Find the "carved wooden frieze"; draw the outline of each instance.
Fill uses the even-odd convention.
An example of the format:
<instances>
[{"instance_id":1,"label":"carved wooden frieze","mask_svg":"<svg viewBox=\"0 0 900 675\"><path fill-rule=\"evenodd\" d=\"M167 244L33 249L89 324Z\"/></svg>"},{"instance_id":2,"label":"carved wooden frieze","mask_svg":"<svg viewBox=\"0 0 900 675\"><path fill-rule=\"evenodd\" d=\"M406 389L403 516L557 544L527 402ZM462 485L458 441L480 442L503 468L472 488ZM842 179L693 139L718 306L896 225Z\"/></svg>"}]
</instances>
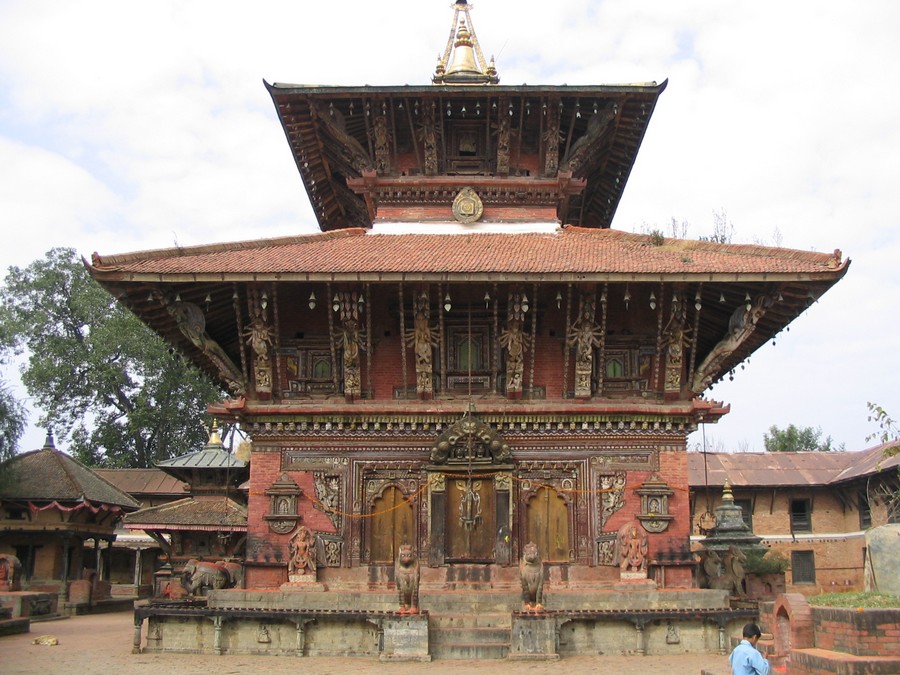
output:
<instances>
[{"instance_id":1,"label":"carved wooden frieze","mask_svg":"<svg viewBox=\"0 0 900 675\"><path fill-rule=\"evenodd\" d=\"M439 436L432 447L430 460L435 464L463 464L474 463L478 464L501 463L509 460L511 453L509 443L491 427L469 413L468 413Z\"/></svg>"},{"instance_id":2,"label":"carved wooden frieze","mask_svg":"<svg viewBox=\"0 0 900 675\"><path fill-rule=\"evenodd\" d=\"M602 472L610 469L658 470L658 455L656 451L649 449L636 449L634 450L603 450L589 459L591 466Z\"/></svg>"},{"instance_id":3,"label":"carved wooden frieze","mask_svg":"<svg viewBox=\"0 0 900 675\"><path fill-rule=\"evenodd\" d=\"M342 476L334 474L329 474L323 471L315 471L313 477L317 500L313 502L314 508L326 514L334 526L336 530L340 531L342 522L340 511L342 500Z\"/></svg>"},{"instance_id":4,"label":"carved wooden frieze","mask_svg":"<svg viewBox=\"0 0 900 675\"><path fill-rule=\"evenodd\" d=\"M613 532L611 533L604 533L599 535L596 540L597 548L597 564L603 566L617 566L616 553L616 547L617 533Z\"/></svg>"},{"instance_id":5,"label":"carved wooden frieze","mask_svg":"<svg viewBox=\"0 0 900 675\"><path fill-rule=\"evenodd\" d=\"M626 474L623 470L615 473L599 475L597 479L601 497L597 502L597 520L602 528L613 514L624 506L624 493L626 482Z\"/></svg>"},{"instance_id":6,"label":"carved wooden frieze","mask_svg":"<svg viewBox=\"0 0 900 675\"><path fill-rule=\"evenodd\" d=\"M312 449L321 450L321 446L315 448L303 449L285 449L282 453L282 470L290 471L295 470L306 471L319 470L328 471L337 468L346 468L350 460L346 457L317 455L317 456L309 454Z\"/></svg>"}]
</instances>

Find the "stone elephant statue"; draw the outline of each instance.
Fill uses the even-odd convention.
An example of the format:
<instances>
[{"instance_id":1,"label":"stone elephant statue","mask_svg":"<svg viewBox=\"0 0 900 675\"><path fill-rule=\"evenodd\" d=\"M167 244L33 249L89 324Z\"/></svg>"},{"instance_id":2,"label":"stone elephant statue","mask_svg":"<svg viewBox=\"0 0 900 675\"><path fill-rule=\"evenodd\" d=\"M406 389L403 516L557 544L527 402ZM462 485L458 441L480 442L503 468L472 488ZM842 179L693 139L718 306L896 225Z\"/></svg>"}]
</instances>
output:
<instances>
[{"instance_id":1,"label":"stone elephant statue","mask_svg":"<svg viewBox=\"0 0 900 675\"><path fill-rule=\"evenodd\" d=\"M209 589L217 590L230 587L232 583L232 578L227 568L220 564L200 561L196 559L190 559L182 571L184 585L190 596L205 595Z\"/></svg>"}]
</instances>

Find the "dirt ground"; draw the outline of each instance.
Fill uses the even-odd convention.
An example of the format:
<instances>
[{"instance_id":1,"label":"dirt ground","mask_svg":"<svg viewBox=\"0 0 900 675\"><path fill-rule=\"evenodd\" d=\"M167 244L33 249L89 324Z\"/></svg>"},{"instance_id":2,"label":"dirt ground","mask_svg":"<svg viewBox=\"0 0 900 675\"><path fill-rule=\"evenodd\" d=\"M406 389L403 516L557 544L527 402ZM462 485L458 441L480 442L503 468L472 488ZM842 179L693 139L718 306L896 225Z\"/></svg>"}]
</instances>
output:
<instances>
[{"instance_id":1,"label":"dirt ground","mask_svg":"<svg viewBox=\"0 0 900 675\"><path fill-rule=\"evenodd\" d=\"M439 660L428 663L383 663L374 658L288 657L232 656L166 654L132 654L133 616L131 611L80 617L32 624L31 633L0 637L0 672L5 675L38 673L43 674L64 673L74 675L187 674L246 675L250 673L302 673L306 675L367 675L377 673L405 674L422 673L564 673L570 675L585 673L600 673L616 675L700 675L702 669L721 675L729 673L726 657L714 654L658 657L590 656L569 657L553 662L511 662L496 660ZM58 637L59 646L43 646L31 644L35 637L48 634Z\"/></svg>"}]
</instances>

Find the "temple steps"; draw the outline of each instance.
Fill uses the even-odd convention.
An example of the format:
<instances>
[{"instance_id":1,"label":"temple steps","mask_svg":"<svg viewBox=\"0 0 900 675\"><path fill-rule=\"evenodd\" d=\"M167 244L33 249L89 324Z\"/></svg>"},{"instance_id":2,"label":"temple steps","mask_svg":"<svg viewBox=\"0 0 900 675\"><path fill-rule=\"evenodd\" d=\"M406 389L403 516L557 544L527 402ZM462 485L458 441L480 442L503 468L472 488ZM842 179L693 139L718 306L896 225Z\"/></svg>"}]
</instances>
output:
<instances>
[{"instance_id":1,"label":"temple steps","mask_svg":"<svg viewBox=\"0 0 900 675\"><path fill-rule=\"evenodd\" d=\"M509 612L479 612L438 615L430 614L429 648L432 657L442 659L461 659L504 658L508 655L510 647L511 618Z\"/></svg>"}]
</instances>

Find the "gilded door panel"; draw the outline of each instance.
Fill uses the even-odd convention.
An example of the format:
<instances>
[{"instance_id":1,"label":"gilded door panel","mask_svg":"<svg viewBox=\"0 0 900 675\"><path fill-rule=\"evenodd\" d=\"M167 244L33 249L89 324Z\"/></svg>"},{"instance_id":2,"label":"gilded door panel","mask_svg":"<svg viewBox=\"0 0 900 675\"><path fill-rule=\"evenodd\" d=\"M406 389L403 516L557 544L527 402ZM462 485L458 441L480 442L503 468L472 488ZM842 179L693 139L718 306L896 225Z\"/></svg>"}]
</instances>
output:
<instances>
[{"instance_id":1,"label":"gilded door panel","mask_svg":"<svg viewBox=\"0 0 900 675\"><path fill-rule=\"evenodd\" d=\"M550 562L567 562L569 558L569 522L567 505L562 497L554 489L544 487L539 489L527 504L527 512L526 541L522 543L533 542L537 545L543 560Z\"/></svg>"},{"instance_id":2,"label":"gilded door panel","mask_svg":"<svg viewBox=\"0 0 900 675\"><path fill-rule=\"evenodd\" d=\"M373 516L371 521L370 550L370 560L374 563L394 563L396 552L401 544L409 544L416 548L414 521L412 506L406 502L402 493L398 488L392 486L385 489L381 497L374 500L372 507Z\"/></svg>"},{"instance_id":3,"label":"gilded door panel","mask_svg":"<svg viewBox=\"0 0 900 675\"><path fill-rule=\"evenodd\" d=\"M448 560L460 562L493 562L496 530L496 510L493 480L472 479L471 483L465 479L452 478L447 480L447 517L445 534Z\"/></svg>"}]
</instances>

